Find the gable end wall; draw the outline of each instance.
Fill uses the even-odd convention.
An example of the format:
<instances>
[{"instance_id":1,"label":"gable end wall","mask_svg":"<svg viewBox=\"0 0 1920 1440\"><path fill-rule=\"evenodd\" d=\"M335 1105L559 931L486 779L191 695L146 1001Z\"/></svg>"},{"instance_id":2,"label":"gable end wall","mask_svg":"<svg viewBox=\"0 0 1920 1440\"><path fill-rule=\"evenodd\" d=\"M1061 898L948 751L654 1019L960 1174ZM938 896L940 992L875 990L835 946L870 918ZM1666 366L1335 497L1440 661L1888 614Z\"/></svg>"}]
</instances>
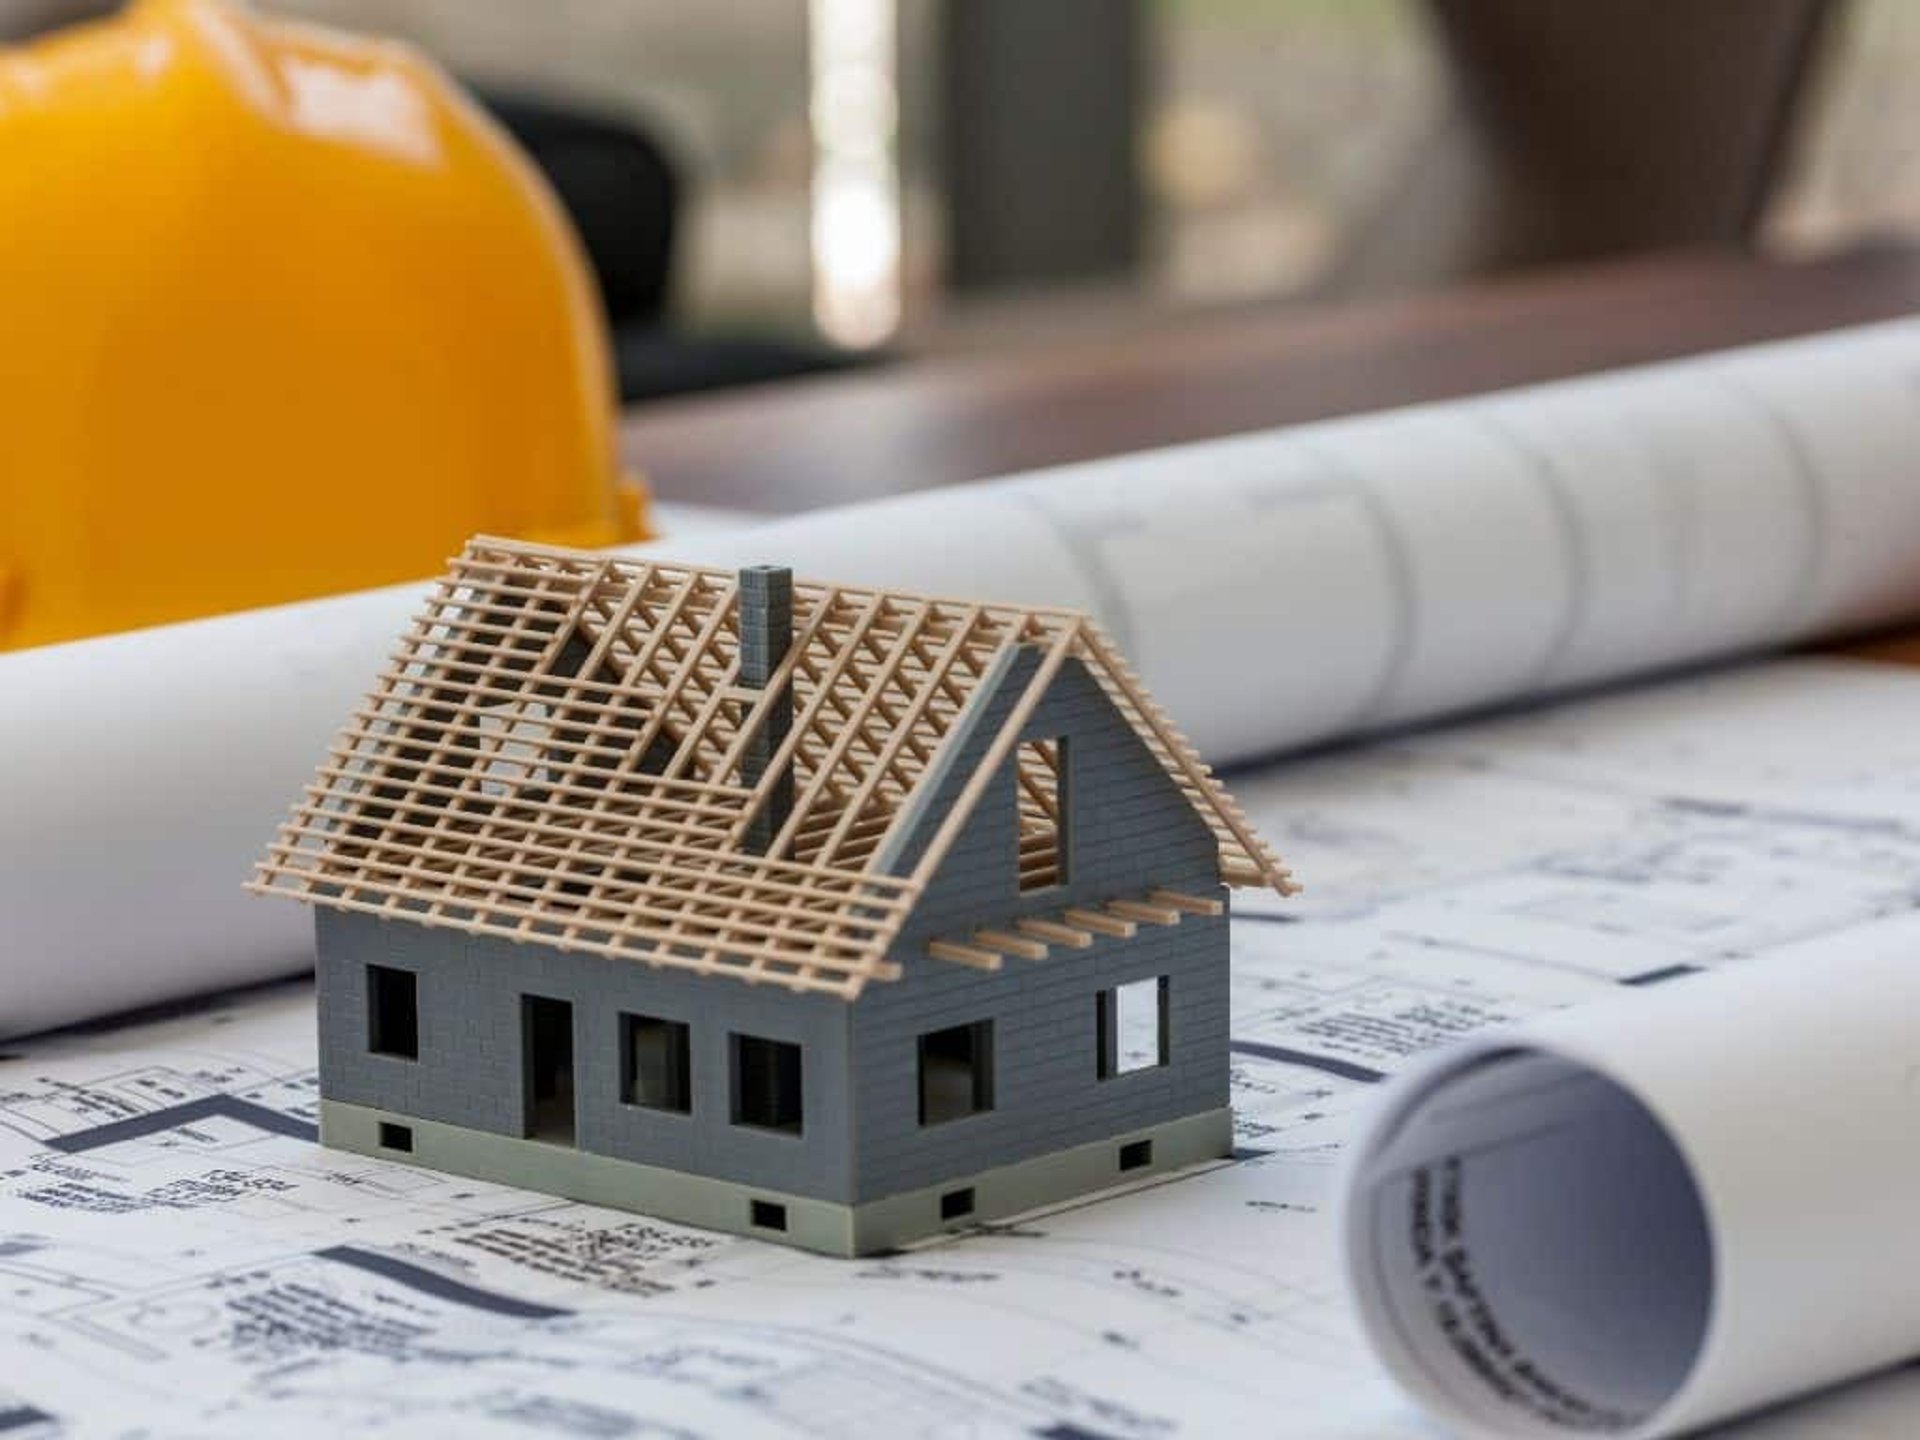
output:
<instances>
[{"instance_id":1,"label":"gable end wall","mask_svg":"<svg viewBox=\"0 0 1920 1440\"><path fill-rule=\"evenodd\" d=\"M1144 923L1133 940L1101 936L1085 951L1054 945L1044 961L1007 957L1000 972L983 972L927 956L931 938L966 939L976 928L1009 928L1014 920L1166 887L1223 899L1216 839L1090 673L1076 659L1062 669L1021 734L1023 740L1068 739L1068 883L1036 893L1018 891L1014 762L1002 768L938 871L891 954L906 970L898 982L871 986L852 1009L856 1198L864 1201L1228 1105L1228 918L1188 916L1169 928ZM928 1032L981 1019L994 1021L995 1105L990 1111L926 1128L918 1120L918 1038ZM1095 994L1106 987L1168 975L1170 1064L1102 1081L1097 1074ZM1020 655L961 742L963 749L900 855L902 871L917 861L1034 673L1038 656Z\"/></svg>"}]
</instances>

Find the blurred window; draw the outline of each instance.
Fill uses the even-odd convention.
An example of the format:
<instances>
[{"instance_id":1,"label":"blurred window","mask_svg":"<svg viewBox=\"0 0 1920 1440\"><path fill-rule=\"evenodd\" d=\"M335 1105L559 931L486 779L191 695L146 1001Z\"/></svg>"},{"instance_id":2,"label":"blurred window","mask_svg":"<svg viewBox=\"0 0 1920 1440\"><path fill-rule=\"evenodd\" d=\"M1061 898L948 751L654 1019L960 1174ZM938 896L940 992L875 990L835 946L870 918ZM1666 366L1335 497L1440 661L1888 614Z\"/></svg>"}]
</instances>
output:
<instances>
[{"instance_id":1,"label":"blurred window","mask_svg":"<svg viewBox=\"0 0 1920 1440\"><path fill-rule=\"evenodd\" d=\"M262 0L267 9L413 40L456 73L497 90L533 94L633 123L670 154L686 178L674 278L675 320L704 329L815 331L854 345L886 342L904 321L918 342L965 343L971 325L989 342L1048 313L974 294L958 305L943 277L954 202L940 175L939 131L967 121L968 96L942 96L942 17L957 0ZM1144 192L1144 266L1124 278L1090 276L1086 305L1109 319L1129 309L1369 288L1343 266L1422 175L1449 193L1464 186L1431 174L1442 135L1459 121L1448 68L1426 0L1111 0L1140 5L1148 54L1127 134L1081 134L1075 143L1132 149ZM1797 115L1790 166L1761 226L1766 245L1789 254L1832 249L1883 233L1920 237L1920 88L1906 80L1920 56L1920 5L1910 0L1849 0L1838 11L1816 81ZM18 29L99 8L105 0L0 0ZM1444 248L1443 237L1395 231L1401 249Z\"/></svg>"},{"instance_id":2,"label":"blurred window","mask_svg":"<svg viewBox=\"0 0 1920 1440\"><path fill-rule=\"evenodd\" d=\"M1381 199L1403 178L1446 100L1446 74L1417 0L1151 0L1158 55L1140 159L1146 170L1153 280L1176 299L1218 300L1302 291L1327 275Z\"/></svg>"},{"instance_id":3,"label":"blurred window","mask_svg":"<svg viewBox=\"0 0 1920 1440\"><path fill-rule=\"evenodd\" d=\"M897 35L898 288L907 314L937 310L941 212L933 148L938 0L865 0L835 8L831 0L542 0L264 0L271 10L410 39L464 78L579 104L638 123L682 165L690 181L675 292L677 314L696 325L795 327L818 313L832 326L831 299L818 295L813 250L816 80L809 68L824 11L891 10ZM1312 285L1336 259L1347 235L1405 165L1444 87L1416 0L1147 0L1153 47L1145 134L1136 138L1149 196L1147 288L1170 300L1211 300L1296 291ZM854 191L843 226L856 270L877 242L856 230L865 196Z\"/></svg>"},{"instance_id":4,"label":"blurred window","mask_svg":"<svg viewBox=\"0 0 1920 1440\"><path fill-rule=\"evenodd\" d=\"M1762 243L1774 252L1801 255L1831 251L1874 238L1920 239L1920 87L1913 78L1920 63L1920 7L1911 0L1852 0L1836 14L1812 88L1801 104L1788 170L1762 222Z\"/></svg>"}]
</instances>

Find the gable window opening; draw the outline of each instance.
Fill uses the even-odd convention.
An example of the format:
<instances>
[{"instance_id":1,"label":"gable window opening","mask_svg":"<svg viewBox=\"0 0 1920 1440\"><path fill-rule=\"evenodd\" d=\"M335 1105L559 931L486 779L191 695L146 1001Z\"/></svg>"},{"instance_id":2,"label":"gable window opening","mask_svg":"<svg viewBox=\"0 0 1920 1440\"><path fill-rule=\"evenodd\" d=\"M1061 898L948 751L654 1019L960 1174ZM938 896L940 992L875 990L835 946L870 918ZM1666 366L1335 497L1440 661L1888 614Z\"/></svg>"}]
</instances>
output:
<instances>
[{"instance_id":1,"label":"gable window opening","mask_svg":"<svg viewBox=\"0 0 1920 1440\"><path fill-rule=\"evenodd\" d=\"M686 1114L691 1112L690 1029L686 1023L645 1015L624 1014L621 1018L622 1034L621 1052L623 1069L621 1095L624 1103L643 1108Z\"/></svg>"},{"instance_id":2,"label":"gable window opening","mask_svg":"<svg viewBox=\"0 0 1920 1440\"><path fill-rule=\"evenodd\" d=\"M372 1053L410 1060L419 1059L419 1041L417 976L411 972L381 965L367 965L369 1049Z\"/></svg>"},{"instance_id":3,"label":"gable window opening","mask_svg":"<svg viewBox=\"0 0 1920 1440\"><path fill-rule=\"evenodd\" d=\"M993 1109L993 1023L988 1019L922 1035L919 1040L919 1123L923 1126L936 1125Z\"/></svg>"},{"instance_id":4,"label":"gable window opening","mask_svg":"<svg viewBox=\"0 0 1920 1440\"><path fill-rule=\"evenodd\" d=\"M1096 999L1096 1020L1098 1077L1103 1080L1169 1064L1168 977L1162 976L1135 981L1098 992Z\"/></svg>"},{"instance_id":5,"label":"gable window opening","mask_svg":"<svg viewBox=\"0 0 1920 1440\"><path fill-rule=\"evenodd\" d=\"M732 1096L731 1114L734 1125L794 1135L803 1133L802 1080L802 1056L799 1044L737 1033L730 1036Z\"/></svg>"},{"instance_id":6,"label":"gable window opening","mask_svg":"<svg viewBox=\"0 0 1920 1440\"><path fill-rule=\"evenodd\" d=\"M1067 741L1063 738L1023 742L1019 747L1017 768L1018 856L1019 889L1022 893L1044 890L1067 883Z\"/></svg>"}]
</instances>

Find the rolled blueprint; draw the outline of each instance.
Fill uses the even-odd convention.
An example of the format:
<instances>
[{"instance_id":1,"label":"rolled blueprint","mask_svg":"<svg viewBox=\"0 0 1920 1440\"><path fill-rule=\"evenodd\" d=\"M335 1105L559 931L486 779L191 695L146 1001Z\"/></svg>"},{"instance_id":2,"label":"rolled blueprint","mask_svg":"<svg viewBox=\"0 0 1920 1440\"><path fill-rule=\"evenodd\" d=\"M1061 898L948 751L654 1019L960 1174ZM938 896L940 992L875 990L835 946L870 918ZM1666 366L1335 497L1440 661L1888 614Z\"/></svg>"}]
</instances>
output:
<instances>
[{"instance_id":1,"label":"rolled blueprint","mask_svg":"<svg viewBox=\"0 0 1920 1440\"><path fill-rule=\"evenodd\" d=\"M1388 1089L1347 1163L1343 1226L1346 1266L1359 1315L1376 1351L1406 1391L1456 1434L1482 1440L1526 1440L1598 1434L1644 1440L1684 1433L1920 1355L1920 920L1907 917L1473 1039L1410 1071Z\"/></svg>"},{"instance_id":2,"label":"rolled blueprint","mask_svg":"<svg viewBox=\"0 0 1920 1440\"><path fill-rule=\"evenodd\" d=\"M1910 476L1920 445L1920 321L1905 321L1490 396L1134 455L831 512L669 547L683 558L789 563L805 576L985 599L1082 607L1098 615L1177 721L1215 762L1230 762L1608 678L1860 628L1920 612L1920 486ZM418 589L406 587L0 656L0 1036L303 967L311 940L297 911L250 902L239 888L253 860L415 607Z\"/></svg>"}]
</instances>

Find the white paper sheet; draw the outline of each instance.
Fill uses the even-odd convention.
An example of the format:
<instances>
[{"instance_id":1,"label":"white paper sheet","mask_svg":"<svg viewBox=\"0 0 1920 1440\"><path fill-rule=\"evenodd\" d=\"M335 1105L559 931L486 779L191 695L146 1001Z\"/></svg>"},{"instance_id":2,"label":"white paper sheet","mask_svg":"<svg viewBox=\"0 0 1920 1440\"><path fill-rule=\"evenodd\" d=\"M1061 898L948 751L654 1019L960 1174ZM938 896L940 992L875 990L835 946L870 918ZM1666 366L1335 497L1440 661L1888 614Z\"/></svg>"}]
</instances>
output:
<instances>
[{"instance_id":1,"label":"white paper sheet","mask_svg":"<svg viewBox=\"0 0 1920 1440\"><path fill-rule=\"evenodd\" d=\"M1910 471L1920 447L1920 321L1906 321L1506 394L1140 455L835 512L731 536L688 536L669 548L692 559L785 561L809 575L940 593L1085 606L1097 613L1168 709L1214 761L1233 761L1533 693L1920 613L1920 489ZM0 657L0 1034L17 1034L115 1008L302 968L310 945L301 914L244 898L238 884L413 607L416 590L405 588Z\"/></svg>"},{"instance_id":2,"label":"white paper sheet","mask_svg":"<svg viewBox=\"0 0 1920 1440\"><path fill-rule=\"evenodd\" d=\"M1331 1207L1341 1150L1359 1112L1414 1055L1483 1028L1553 1011L1574 1027L1588 1004L1622 994L1684 998L1695 968L1739 970L1790 946L1809 1016L1822 1014L1826 953L1911 934L1920 870L1920 676L1888 667L1802 662L1743 669L1410 737L1238 777L1251 816L1317 883L1300 901L1243 906L1236 913L1233 1018L1236 1160L882 1260L839 1262L316 1148L310 991L299 984L137 1030L27 1042L0 1058L0 1413L28 1440L389 1436L1027 1437L1037 1440L1158 1440L1245 1435L1347 1440L1431 1440L1436 1433L1379 1374L1344 1304ZM1909 1440L1920 1426L1920 1370L1910 1369L1749 1422L1754 1440ZM1768 1104L1803 1105L1791 1066L1756 1075ZM1794 1309L1761 1296L1754 1317L1793 1324ZM1910 1251L1886 1256L1888 1277L1913 1273ZM1789 1120L1778 1138L1824 1153ZM1767 1125L1733 1109L1737 1135Z\"/></svg>"}]
</instances>

